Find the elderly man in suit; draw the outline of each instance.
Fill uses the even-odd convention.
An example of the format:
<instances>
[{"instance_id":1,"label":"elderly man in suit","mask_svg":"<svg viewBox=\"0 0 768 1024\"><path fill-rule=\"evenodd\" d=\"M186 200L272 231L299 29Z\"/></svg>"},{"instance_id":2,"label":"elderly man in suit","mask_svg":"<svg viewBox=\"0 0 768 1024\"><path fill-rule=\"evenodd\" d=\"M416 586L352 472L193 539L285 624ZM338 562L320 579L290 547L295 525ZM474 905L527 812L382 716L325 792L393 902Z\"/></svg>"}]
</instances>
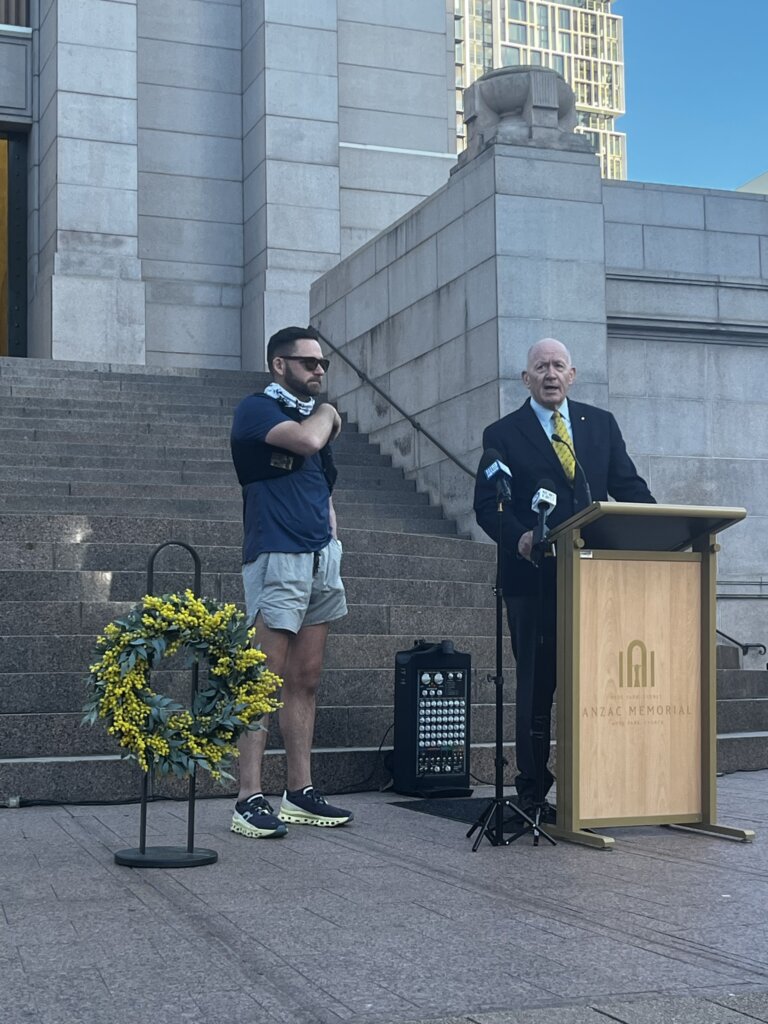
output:
<instances>
[{"instance_id":1,"label":"elderly man in suit","mask_svg":"<svg viewBox=\"0 0 768 1024\"><path fill-rule=\"evenodd\" d=\"M589 504L586 480L593 500L606 500L609 495L620 501L652 503L654 499L627 452L624 441L613 414L599 408L567 399L577 373L568 350L558 339L545 338L532 345L522 377L531 397L518 409L484 429L483 450L495 449L511 472L511 499L505 505L502 517L502 584L516 664L516 747L518 804L529 812L547 793L555 779L545 764L538 763L531 732L535 712L541 723L543 751L549 753L549 722L555 686L556 577L553 558L544 559L539 568L531 560L536 513L531 510L532 497L546 479L558 497L548 522L551 529ZM474 508L478 524L493 540L499 541L496 485L479 472L476 482ZM536 665L538 637L543 637L539 658ZM541 787L536 786L541 772Z\"/></svg>"}]
</instances>

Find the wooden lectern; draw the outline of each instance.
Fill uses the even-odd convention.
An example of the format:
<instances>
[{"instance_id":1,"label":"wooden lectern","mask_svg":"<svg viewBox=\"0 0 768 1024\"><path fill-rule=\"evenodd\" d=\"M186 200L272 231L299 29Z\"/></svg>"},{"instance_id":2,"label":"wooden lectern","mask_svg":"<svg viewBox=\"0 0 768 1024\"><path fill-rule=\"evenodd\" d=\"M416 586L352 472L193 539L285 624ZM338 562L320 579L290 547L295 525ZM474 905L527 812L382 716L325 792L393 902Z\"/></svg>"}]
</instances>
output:
<instances>
[{"instance_id":1,"label":"wooden lectern","mask_svg":"<svg viewBox=\"0 0 768 1024\"><path fill-rule=\"evenodd\" d=\"M558 600L557 648L557 826L546 826L554 837L604 849L613 846L614 838L593 833L593 828L655 824L677 825L748 842L755 833L716 823L716 570L717 534L745 517L745 509L627 503L595 502L552 531L548 538L556 544Z\"/></svg>"}]
</instances>

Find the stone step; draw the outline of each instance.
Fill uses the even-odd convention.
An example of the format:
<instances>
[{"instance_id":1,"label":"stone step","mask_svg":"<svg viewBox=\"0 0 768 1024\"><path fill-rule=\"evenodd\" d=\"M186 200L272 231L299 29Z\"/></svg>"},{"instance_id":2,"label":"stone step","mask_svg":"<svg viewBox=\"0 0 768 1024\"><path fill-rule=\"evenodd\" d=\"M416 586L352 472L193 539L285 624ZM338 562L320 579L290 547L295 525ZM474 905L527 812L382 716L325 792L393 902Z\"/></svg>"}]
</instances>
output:
<instances>
[{"instance_id":1,"label":"stone step","mask_svg":"<svg viewBox=\"0 0 768 1024\"><path fill-rule=\"evenodd\" d=\"M180 517L163 521L153 518L133 518L91 515L51 515L38 513L0 513L0 535L5 543L76 545L85 541L95 543L157 545L173 538L195 546L208 547L213 536L218 545L240 548L242 541L242 520L210 520ZM493 545L458 537L413 536L381 528L371 529L369 523L362 527L355 527L345 524L343 540L345 551L369 552L376 551L386 554L403 554L477 561L495 564L495 549ZM163 558L174 553L171 549L164 552Z\"/></svg>"},{"instance_id":2,"label":"stone step","mask_svg":"<svg viewBox=\"0 0 768 1024\"><path fill-rule=\"evenodd\" d=\"M718 684L717 688L718 698L730 699L749 698L768 698L768 670L719 669L717 675Z\"/></svg>"},{"instance_id":3,"label":"stone step","mask_svg":"<svg viewBox=\"0 0 768 1024\"><path fill-rule=\"evenodd\" d=\"M69 635L64 643L51 643L50 638L31 634L0 638L0 664L7 673L86 672L93 656L94 635ZM446 638L446 633L422 636L411 630L401 636L331 633L328 640L325 665L328 670L355 667L360 670L391 668L395 652L410 649L418 636L434 643ZM451 635L457 650L468 652L477 664L492 665L495 652L495 642L492 636Z\"/></svg>"},{"instance_id":4,"label":"stone step","mask_svg":"<svg viewBox=\"0 0 768 1024\"><path fill-rule=\"evenodd\" d=\"M70 495L74 497L92 497L108 499L114 497L134 498L157 497L165 501L180 500L218 501L230 503L234 497L241 502L241 491L233 472L226 484L213 480L206 483L166 482L144 482L140 473L127 481L117 481L106 472L102 480L85 479L75 480L60 479L36 480L24 479L23 473L13 482L13 496ZM417 499L413 504L429 507L427 494L417 494L414 482L403 478L397 474L383 475L380 467L357 466L354 471L354 479L345 480L341 477L334 491L335 504L351 500L359 504L381 494L381 501L393 501L410 503L410 495Z\"/></svg>"},{"instance_id":5,"label":"stone step","mask_svg":"<svg viewBox=\"0 0 768 1024\"><path fill-rule=\"evenodd\" d=\"M140 498L122 499L118 497L81 496L62 494L48 495L0 495L0 514L12 512L44 512L50 514L64 513L102 516L159 517L165 521L177 518L223 519L235 522L242 519L240 496L228 501L215 501L186 499ZM456 528L453 522L441 519L442 511L438 507L407 501L407 493L395 504L388 501L348 502L341 495L354 492L340 492L335 504L339 518L339 529L362 528L374 522L383 530L397 530L434 533L455 533Z\"/></svg>"},{"instance_id":6,"label":"stone step","mask_svg":"<svg viewBox=\"0 0 768 1024\"><path fill-rule=\"evenodd\" d=\"M149 435L141 434L135 444L131 431L127 429L122 436L100 437L96 434L86 442L71 442L55 438L51 441L43 443L33 440L12 439L4 441L0 450L1 464L14 465L6 456L45 456L49 459L88 459L95 454L124 461L143 463L161 460L163 464L170 462L220 462L232 466L228 440L204 445L191 439L181 444L174 434L169 434L164 442L155 442ZM354 455L357 448L340 446L340 456ZM147 440L149 451L137 453L137 447L142 439ZM353 463L354 457L345 461ZM58 463L47 462L40 465Z\"/></svg>"},{"instance_id":7,"label":"stone step","mask_svg":"<svg viewBox=\"0 0 768 1024\"><path fill-rule=\"evenodd\" d=\"M84 703L86 670L71 672L0 672L0 715L58 713L79 713ZM372 669L345 668L341 669L324 669L318 699L322 706L346 706L365 707L391 704L394 681L395 656L397 652L393 647L389 667ZM165 668L152 671L152 685L155 690L184 702L188 702L190 686L190 670L175 671ZM471 692L473 704L491 704L495 702L495 685L487 676L492 673L492 665L473 661ZM515 670L511 663L504 671L505 682L504 697L506 704L514 700Z\"/></svg>"},{"instance_id":8,"label":"stone step","mask_svg":"<svg viewBox=\"0 0 768 1024\"><path fill-rule=\"evenodd\" d=\"M40 636L67 637L78 634L95 636L111 621L128 613L140 594L135 592L125 599L118 598L114 592L120 585L120 580L105 601L31 600L0 601L0 637L7 639L28 636L34 631ZM348 616L334 623L335 634L400 635L408 631L416 633L434 633L438 630L476 635L493 632L496 620L489 606L458 607L378 603L355 603L350 600ZM173 589L166 589L165 583L178 578L176 574L158 574L156 592L167 593L183 588L183 578ZM227 592L240 579L223 576L221 586L224 601L240 600L241 586L236 597ZM368 586L359 587L363 598L383 599L386 595ZM397 595L403 590L393 580L392 594ZM479 587L474 595L481 599L486 596ZM10 591L16 598L21 596L17 591ZM57 587L57 598L62 596Z\"/></svg>"},{"instance_id":9,"label":"stone step","mask_svg":"<svg viewBox=\"0 0 768 1024\"><path fill-rule=\"evenodd\" d=\"M718 735L717 748L717 770L726 773L738 771L761 770L768 768L768 731L758 732L747 731L741 732L726 733Z\"/></svg>"},{"instance_id":10,"label":"stone step","mask_svg":"<svg viewBox=\"0 0 768 1024\"><path fill-rule=\"evenodd\" d=\"M0 715L0 747L4 758L31 757L62 757L102 754L120 754L120 748L115 738L109 735L102 722L92 726L82 726L82 712L73 713ZM318 705L314 745L318 747L337 747L378 746L385 737L393 722L393 708L391 703L366 707ZM488 705L474 705L471 714L471 743L493 742L494 737L495 708ZM277 720L270 726L268 744L269 749L281 749L284 745ZM514 741L514 705L505 707L505 738Z\"/></svg>"},{"instance_id":11,"label":"stone step","mask_svg":"<svg viewBox=\"0 0 768 1024\"><path fill-rule=\"evenodd\" d=\"M414 581L447 584L450 588L445 594L445 604L476 603L459 599L464 584L478 585L491 591L495 576L495 567L491 564L468 559L358 552L352 547L354 535L359 531L350 530L342 533L344 547L343 576L349 587L357 577L375 580L401 580L404 586L411 587ZM75 544L59 543L10 542L0 545L0 587L2 587L2 572L24 570L28 572L44 570L80 570L92 572L137 572L143 576L154 545ZM215 566L216 573L231 573L239 576L241 569L241 547L197 547L204 572ZM189 554L182 548L167 548L157 556L156 567L159 571L177 571L189 575L191 563ZM90 581L92 586L104 584L94 578ZM137 577L137 586L143 586Z\"/></svg>"},{"instance_id":12,"label":"stone step","mask_svg":"<svg viewBox=\"0 0 768 1024\"><path fill-rule=\"evenodd\" d=\"M14 376L73 379L82 378L92 381L96 384L101 380L151 380L172 382L177 381L193 384L198 381L201 386L225 386L229 383L245 382L246 387L264 386L271 379L266 371L216 369L211 368L150 366L134 364L118 364L3 356L0 360L0 379Z\"/></svg>"},{"instance_id":13,"label":"stone step","mask_svg":"<svg viewBox=\"0 0 768 1024\"><path fill-rule=\"evenodd\" d=\"M717 733L724 734L764 732L768 733L768 697L761 698L717 700Z\"/></svg>"}]
</instances>

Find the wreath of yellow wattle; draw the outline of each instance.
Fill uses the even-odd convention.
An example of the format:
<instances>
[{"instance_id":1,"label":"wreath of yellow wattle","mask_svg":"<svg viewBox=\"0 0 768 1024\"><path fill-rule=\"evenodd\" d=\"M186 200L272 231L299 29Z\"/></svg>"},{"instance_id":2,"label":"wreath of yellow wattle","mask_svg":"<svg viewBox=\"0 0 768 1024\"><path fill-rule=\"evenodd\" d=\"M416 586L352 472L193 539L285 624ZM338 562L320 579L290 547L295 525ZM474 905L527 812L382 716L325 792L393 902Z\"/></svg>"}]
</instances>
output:
<instances>
[{"instance_id":1,"label":"wreath of yellow wattle","mask_svg":"<svg viewBox=\"0 0 768 1024\"><path fill-rule=\"evenodd\" d=\"M248 628L245 616L234 604L222 604L210 598L195 597L189 589L182 594L144 597L127 615L108 624L96 641L97 660L89 666L88 694L83 725L105 720L108 733L116 737L127 758L135 759L144 771L155 769L185 778L195 766L206 770L216 778L231 778L226 770L238 753L236 741L244 731L259 729L258 719L281 706L274 695L283 681L265 667L266 654L249 645L255 630ZM150 671L163 659L184 650L188 653L190 663L207 661L208 674L189 709L152 690L148 682Z\"/></svg>"}]
</instances>

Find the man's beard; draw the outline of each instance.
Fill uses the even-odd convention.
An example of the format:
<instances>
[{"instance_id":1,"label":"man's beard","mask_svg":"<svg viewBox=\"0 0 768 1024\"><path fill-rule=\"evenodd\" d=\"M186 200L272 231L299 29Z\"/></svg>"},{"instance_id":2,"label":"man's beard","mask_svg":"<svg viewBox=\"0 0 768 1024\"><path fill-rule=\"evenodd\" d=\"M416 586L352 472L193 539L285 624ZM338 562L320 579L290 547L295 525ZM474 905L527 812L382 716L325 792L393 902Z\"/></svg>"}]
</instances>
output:
<instances>
[{"instance_id":1,"label":"man's beard","mask_svg":"<svg viewBox=\"0 0 768 1024\"><path fill-rule=\"evenodd\" d=\"M301 400L305 400L314 398L320 393L320 382L315 380L305 382L296 378L288 363L284 378L284 387Z\"/></svg>"}]
</instances>

